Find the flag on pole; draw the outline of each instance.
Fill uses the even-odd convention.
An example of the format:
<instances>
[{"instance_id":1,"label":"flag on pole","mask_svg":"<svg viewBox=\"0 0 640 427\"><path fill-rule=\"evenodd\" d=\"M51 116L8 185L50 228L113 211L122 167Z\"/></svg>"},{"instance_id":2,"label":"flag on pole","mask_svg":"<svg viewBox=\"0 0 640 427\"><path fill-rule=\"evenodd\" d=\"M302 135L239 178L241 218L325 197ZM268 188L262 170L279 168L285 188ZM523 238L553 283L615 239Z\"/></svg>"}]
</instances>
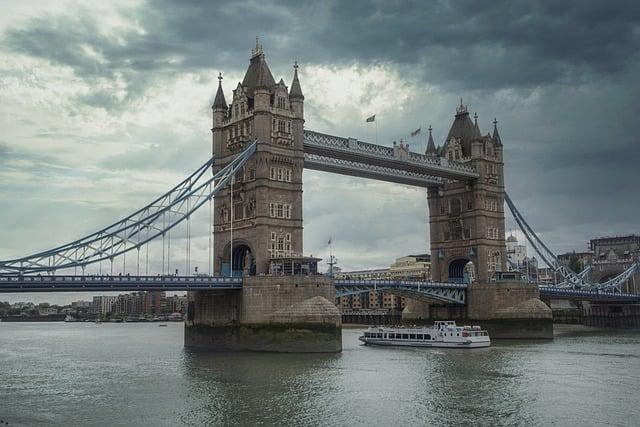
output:
<instances>
[{"instance_id":1,"label":"flag on pole","mask_svg":"<svg viewBox=\"0 0 640 427\"><path fill-rule=\"evenodd\" d=\"M413 137L417 135L421 132L421 127L417 129L414 131L410 133L411 137Z\"/></svg>"},{"instance_id":2,"label":"flag on pole","mask_svg":"<svg viewBox=\"0 0 640 427\"><path fill-rule=\"evenodd\" d=\"M371 116L367 118L366 119L367 124L369 122L374 122L375 120L376 115L375 114Z\"/></svg>"},{"instance_id":3,"label":"flag on pole","mask_svg":"<svg viewBox=\"0 0 640 427\"><path fill-rule=\"evenodd\" d=\"M332 241L332 240L331 236L328 241L328 245L331 245Z\"/></svg>"}]
</instances>

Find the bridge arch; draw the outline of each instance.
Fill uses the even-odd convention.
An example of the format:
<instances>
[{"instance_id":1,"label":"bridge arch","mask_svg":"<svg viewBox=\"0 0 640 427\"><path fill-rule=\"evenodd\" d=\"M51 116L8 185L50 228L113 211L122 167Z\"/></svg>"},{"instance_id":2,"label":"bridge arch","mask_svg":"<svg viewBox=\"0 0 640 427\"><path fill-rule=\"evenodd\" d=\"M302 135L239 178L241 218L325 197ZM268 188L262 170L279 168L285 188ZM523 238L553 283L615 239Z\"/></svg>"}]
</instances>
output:
<instances>
[{"instance_id":1,"label":"bridge arch","mask_svg":"<svg viewBox=\"0 0 640 427\"><path fill-rule=\"evenodd\" d=\"M235 276L250 275L256 275L256 268L254 251L249 243L243 239L234 239L233 244L233 251L231 255L231 246L229 243L224 247L223 254L220 261L221 263L221 272L223 276L230 275L230 259L234 277Z\"/></svg>"},{"instance_id":2,"label":"bridge arch","mask_svg":"<svg viewBox=\"0 0 640 427\"><path fill-rule=\"evenodd\" d=\"M454 258L449 262L448 267L448 274L449 282L456 283L472 283L476 276L475 264L468 258Z\"/></svg>"}]
</instances>

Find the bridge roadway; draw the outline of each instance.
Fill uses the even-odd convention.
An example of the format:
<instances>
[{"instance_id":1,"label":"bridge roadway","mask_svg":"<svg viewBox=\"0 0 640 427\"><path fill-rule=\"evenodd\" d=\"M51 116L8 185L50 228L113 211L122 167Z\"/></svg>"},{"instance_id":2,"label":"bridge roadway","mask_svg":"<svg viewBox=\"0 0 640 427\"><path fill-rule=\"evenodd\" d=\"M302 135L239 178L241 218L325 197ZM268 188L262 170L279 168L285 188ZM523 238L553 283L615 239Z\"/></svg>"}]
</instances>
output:
<instances>
[{"instance_id":1,"label":"bridge roadway","mask_svg":"<svg viewBox=\"0 0 640 427\"><path fill-rule=\"evenodd\" d=\"M241 290L243 281L241 277L193 276L160 275L154 276L109 275L0 275L0 293L41 292L93 292L116 291L124 292L147 291L184 291L207 290ZM400 280L347 280L335 279L336 297L354 295L371 291L385 291L411 298L424 299L453 304L465 304L467 284ZM640 303L640 295L608 292L565 289L540 285L541 298L636 303Z\"/></svg>"}]
</instances>

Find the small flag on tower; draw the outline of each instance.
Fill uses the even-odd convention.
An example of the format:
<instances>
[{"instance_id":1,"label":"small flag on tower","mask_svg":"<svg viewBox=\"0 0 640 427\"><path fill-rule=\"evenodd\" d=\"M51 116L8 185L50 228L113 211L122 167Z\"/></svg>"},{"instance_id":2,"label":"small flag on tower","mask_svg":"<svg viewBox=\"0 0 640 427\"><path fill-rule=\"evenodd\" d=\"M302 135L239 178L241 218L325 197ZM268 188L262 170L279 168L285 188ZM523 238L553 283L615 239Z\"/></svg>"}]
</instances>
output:
<instances>
[{"instance_id":1,"label":"small flag on tower","mask_svg":"<svg viewBox=\"0 0 640 427\"><path fill-rule=\"evenodd\" d=\"M328 241L328 245L331 245L332 241L332 240L331 236Z\"/></svg>"},{"instance_id":2,"label":"small flag on tower","mask_svg":"<svg viewBox=\"0 0 640 427\"><path fill-rule=\"evenodd\" d=\"M410 133L411 137L413 137L417 135L421 132L421 127L417 129L414 131Z\"/></svg>"},{"instance_id":3,"label":"small flag on tower","mask_svg":"<svg viewBox=\"0 0 640 427\"><path fill-rule=\"evenodd\" d=\"M371 116L367 118L366 119L367 124L369 122L374 122L375 120L375 116L376 116L375 114Z\"/></svg>"}]
</instances>

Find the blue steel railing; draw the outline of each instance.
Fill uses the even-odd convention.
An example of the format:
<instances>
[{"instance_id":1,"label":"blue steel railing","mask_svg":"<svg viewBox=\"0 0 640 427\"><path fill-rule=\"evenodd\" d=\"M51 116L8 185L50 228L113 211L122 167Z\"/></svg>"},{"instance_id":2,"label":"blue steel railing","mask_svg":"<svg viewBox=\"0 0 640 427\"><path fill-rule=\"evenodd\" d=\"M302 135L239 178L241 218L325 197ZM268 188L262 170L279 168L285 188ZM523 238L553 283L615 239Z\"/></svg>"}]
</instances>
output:
<instances>
[{"instance_id":1,"label":"blue steel railing","mask_svg":"<svg viewBox=\"0 0 640 427\"><path fill-rule=\"evenodd\" d=\"M5 275L0 277L0 292L79 292L102 291L126 291L167 290L183 291L196 290L229 290L242 288L242 277L186 276L162 275L158 276L139 276L121 275L115 276L97 275Z\"/></svg>"}]
</instances>

